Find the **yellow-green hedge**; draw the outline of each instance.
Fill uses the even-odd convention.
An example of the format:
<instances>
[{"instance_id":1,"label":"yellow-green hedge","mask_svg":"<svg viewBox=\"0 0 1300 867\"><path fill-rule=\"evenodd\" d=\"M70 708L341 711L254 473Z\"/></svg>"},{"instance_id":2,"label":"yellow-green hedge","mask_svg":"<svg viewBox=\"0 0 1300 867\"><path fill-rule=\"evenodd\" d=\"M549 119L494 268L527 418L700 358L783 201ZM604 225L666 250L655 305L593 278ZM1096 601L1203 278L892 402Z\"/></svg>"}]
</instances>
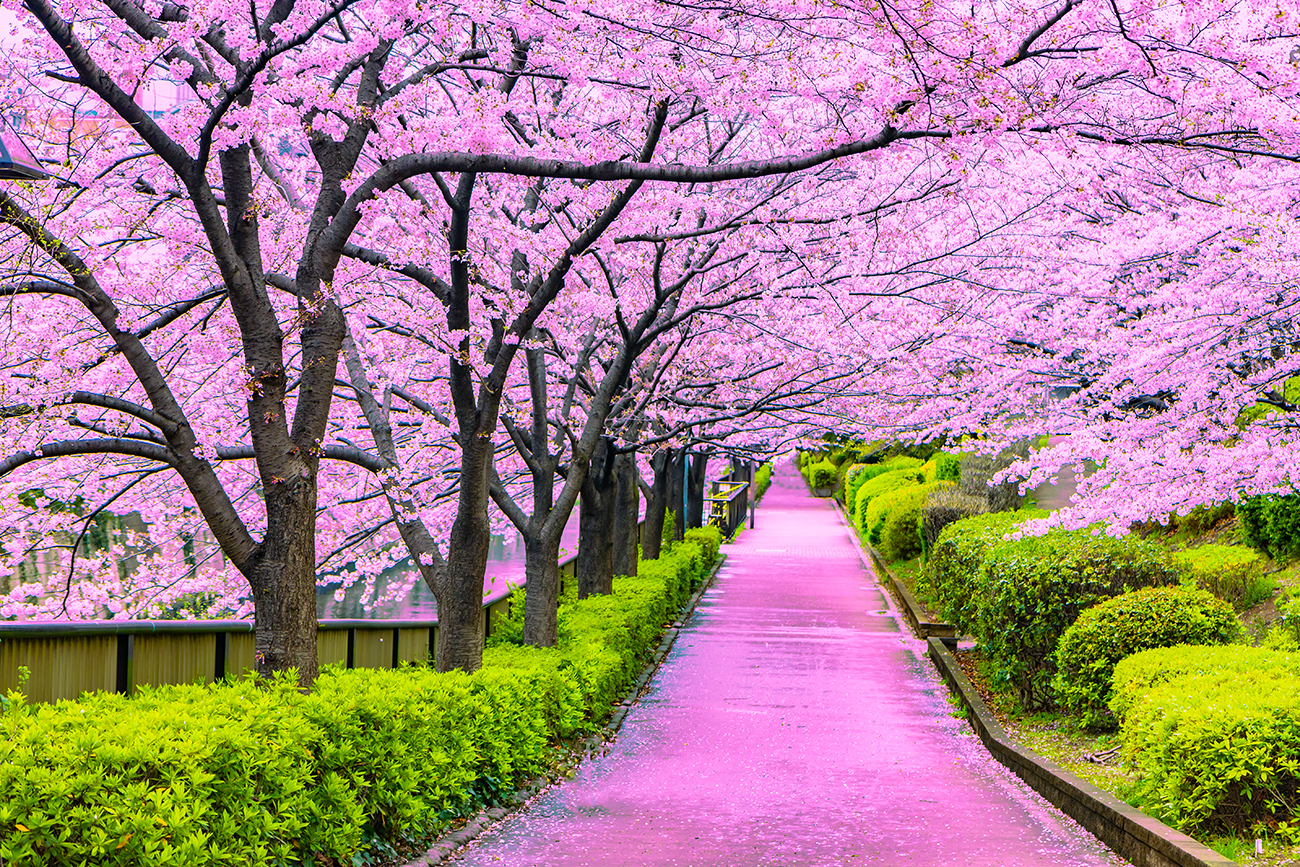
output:
<instances>
[{"instance_id":1,"label":"yellow-green hedge","mask_svg":"<svg viewBox=\"0 0 1300 867\"><path fill-rule=\"evenodd\" d=\"M423 838L456 816L487 802L543 768L552 742L595 727L637 674L668 620L709 568L717 549L706 533L656 561L641 563L638 577L615 579L615 594L561 606L559 646L547 649L507 646L488 647L478 673L438 673L420 665L392 671L325 668L310 695L300 694L294 678L147 689L133 697L99 693L51 705L31 705L12 692L0 717L0 863L30 865L269 865L350 862L357 853L391 854L391 847Z\"/></svg>"}]
</instances>

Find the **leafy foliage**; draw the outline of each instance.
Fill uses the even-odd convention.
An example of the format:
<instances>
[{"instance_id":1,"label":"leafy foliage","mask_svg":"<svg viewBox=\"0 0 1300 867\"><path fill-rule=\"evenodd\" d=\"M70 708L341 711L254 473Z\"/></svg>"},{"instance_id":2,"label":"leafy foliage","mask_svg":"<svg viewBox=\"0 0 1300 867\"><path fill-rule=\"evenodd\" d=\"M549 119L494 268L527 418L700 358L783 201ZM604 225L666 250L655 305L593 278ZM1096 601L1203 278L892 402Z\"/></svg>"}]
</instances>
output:
<instances>
[{"instance_id":1,"label":"leafy foliage","mask_svg":"<svg viewBox=\"0 0 1300 867\"><path fill-rule=\"evenodd\" d=\"M868 513L872 502L876 497L906 488L918 486L918 471L912 468L891 470L880 474L860 484L855 497L854 519L857 530L864 539L869 538L872 527Z\"/></svg>"},{"instance_id":2,"label":"leafy foliage","mask_svg":"<svg viewBox=\"0 0 1300 867\"><path fill-rule=\"evenodd\" d=\"M1047 706L1051 699L1050 683L1055 672L1054 652L1061 636L1081 612L1100 601L1133 589L1178 583L1178 574L1166 549L1131 536L1118 538L1079 531L1054 531L1043 536L1007 541L990 549L980 569L973 631L994 667L995 679L1013 686L1022 705L1030 709Z\"/></svg>"},{"instance_id":3,"label":"leafy foliage","mask_svg":"<svg viewBox=\"0 0 1300 867\"><path fill-rule=\"evenodd\" d=\"M1173 552L1174 561L1191 582L1228 602L1238 611L1244 610L1268 598L1274 589L1274 581L1263 573L1263 558L1250 547L1212 544Z\"/></svg>"},{"instance_id":4,"label":"leafy foliage","mask_svg":"<svg viewBox=\"0 0 1300 867\"><path fill-rule=\"evenodd\" d=\"M1291 558L1300 554L1300 495L1291 494L1282 496L1270 495L1251 497L1242 501L1236 508L1246 540L1273 558L1280 559Z\"/></svg>"},{"instance_id":5,"label":"leafy foliage","mask_svg":"<svg viewBox=\"0 0 1300 867\"><path fill-rule=\"evenodd\" d=\"M918 589L936 604L939 614L963 633L973 634L976 606L979 599L979 580L984 561L994 547L1003 543L1004 536L1012 532L1025 520L1044 517L1049 513L1038 510L1026 510L1019 512L1004 512L985 514L957 520L945 526L939 535L918 582Z\"/></svg>"},{"instance_id":6,"label":"leafy foliage","mask_svg":"<svg viewBox=\"0 0 1300 867\"><path fill-rule=\"evenodd\" d=\"M803 475L811 487L832 487L840 473L840 468L830 460L822 459L803 465Z\"/></svg>"},{"instance_id":7,"label":"leafy foliage","mask_svg":"<svg viewBox=\"0 0 1300 867\"><path fill-rule=\"evenodd\" d=\"M754 480L754 498L756 503L760 501L771 485L772 467L772 463L768 462L763 464L756 470Z\"/></svg>"},{"instance_id":8,"label":"leafy foliage","mask_svg":"<svg viewBox=\"0 0 1300 867\"><path fill-rule=\"evenodd\" d=\"M99 693L54 705L27 705L19 693L9 694L9 708L0 718L0 861L32 865L91 863L99 865L294 864L326 859L347 863L367 845L387 846L419 838L457 815L498 798L520 780L543 769L551 742L593 728L631 681L672 613L706 574L720 540L706 529L655 561L640 564L637 578L615 578L616 593L561 606L559 646L546 649L501 645L488 648L480 671L439 674L423 666L388 670L327 668L306 696L293 676L145 689L136 697Z\"/></svg>"},{"instance_id":9,"label":"leafy foliage","mask_svg":"<svg viewBox=\"0 0 1300 867\"><path fill-rule=\"evenodd\" d=\"M878 547L887 561L907 560L917 556L922 551L922 542L919 530L921 511L929 494L941 489L951 487L951 482L932 482L924 484L914 484L873 498L863 514L863 525L868 527L868 540Z\"/></svg>"},{"instance_id":10,"label":"leafy foliage","mask_svg":"<svg viewBox=\"0 0 1300 867\"><path fill-rule=\"evenodd\" d=\"M1136 654L1115 669L1116 695L1111 704L1122 718L1121 739L1125 757L1140 775L1130 794L1144 810L1185 831L1295 835L1293 817L1300 804L1300 657L1257 648L1177 648Z\"/></svg>"},{"instance_id":11,"label":"leafy foliage","mask_svg":"<svg viewBox=\"0 0 1300 867\"><path fill-rule=\"evenodd\" d=\"M952 487L940 487L932 491L927 498L919 516L920 525L919 529L923 555L929 559L943 529L953 522L985 513L988 507L987 498L970 495Z\"/></svg>"},{"instance_id":12,"label":"leafy foliage","mask_svg":"<svg viewBox=\"0 0 1300 867\"><path fill-rule=\"evenodd\" d=\"M1116 726L1108 705L1113 667L1122 659L1140 650L1184 644L1201 645L1230 643L1240 635L1240 625L1229 605L1204 590L1181 587L1158 587L1124 593L1085 610L1063 634L1056 651L1056 674L1052 686L1058 703L1079 715L1083 725L1106 730Z\"/></svg>"}]
</instances>

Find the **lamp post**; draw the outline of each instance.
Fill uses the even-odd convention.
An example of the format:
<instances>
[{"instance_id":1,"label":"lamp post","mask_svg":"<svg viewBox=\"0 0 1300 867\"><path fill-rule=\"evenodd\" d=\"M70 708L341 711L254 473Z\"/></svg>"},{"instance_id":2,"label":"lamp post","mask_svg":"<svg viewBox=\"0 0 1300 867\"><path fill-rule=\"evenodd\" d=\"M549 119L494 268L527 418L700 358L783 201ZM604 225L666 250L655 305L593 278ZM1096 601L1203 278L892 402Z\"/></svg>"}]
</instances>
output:
<instances>
[{"instance_id":1,"label":"lamp post","mask_svg":"<svg viewBox=\"0 0 1300 867\"><path fill-rule=\"evenodd\" d=\"M4 119L0 116L0 179L37 180L47 179L49 175L19 136Z\"/></svg>"}]
</instances>

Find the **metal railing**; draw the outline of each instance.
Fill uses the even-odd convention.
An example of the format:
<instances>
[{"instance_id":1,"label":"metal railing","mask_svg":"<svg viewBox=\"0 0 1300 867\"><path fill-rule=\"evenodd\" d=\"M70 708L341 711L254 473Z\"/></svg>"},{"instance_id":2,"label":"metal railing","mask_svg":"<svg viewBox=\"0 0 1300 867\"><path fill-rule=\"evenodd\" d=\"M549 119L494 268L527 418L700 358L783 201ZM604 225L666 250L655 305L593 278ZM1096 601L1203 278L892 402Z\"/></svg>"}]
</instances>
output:
<instances>
[{"instance_id":1,"label":"metal railing","mask_svg":"<svg viewBox=\"0 0 1300 867\"><path fill-rule=\"evenodd\" d=\"M721 528L724 538L730 538L744 524L749 508L749 493L750 485L748 481L734 481L725 480L712 482L710 494L704 498L709 510L708 524Z\"/></svg>"}]
</instances>

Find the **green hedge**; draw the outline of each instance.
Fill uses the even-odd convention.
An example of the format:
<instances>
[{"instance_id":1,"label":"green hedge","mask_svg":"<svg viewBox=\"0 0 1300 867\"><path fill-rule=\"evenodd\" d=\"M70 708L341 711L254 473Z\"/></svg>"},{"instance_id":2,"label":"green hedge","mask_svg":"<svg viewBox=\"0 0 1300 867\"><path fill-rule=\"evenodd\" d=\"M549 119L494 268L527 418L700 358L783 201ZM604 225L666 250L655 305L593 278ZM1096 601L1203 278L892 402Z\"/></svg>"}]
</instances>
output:
<instances>
[{"instance_id":1,"label":"green hedge","mask_svg":"<svg viewBox=\"0 0 1300 867\"><path fill-rule=\"evenodd\" d=\"M803 473L810 487L815 488L826 488L833 487L838 476L839 467L828 459L806 463L803 469Z\"/></svg>"},{"instance_id":2,"label":"green hedge","mask_svg":"<svg viewBox=\"0 0 1300 867\"><path fill-rule=\"evenodd\" d=\"M930 482L939 481L945 481L960 482L960 457L943 452L939 452L923 465L921 469L926 481Z\"/></svg>"},{"instance_id":3,"label":"green hedge","mask_svg":"<svg viewBox=\"0 0 1300 867\"><path fill-rule=\"evenodd\" d=\"M1116 538L1084 530L1051 532L1045 535L1003 542L990 549L981 567L972 631L992 664L995 681L1012 685L1022 706L1031 709L1047 706L1051 699L1050 683L1055 672L1054 654L1060 637L1082 611L1097 603L1130 590L1177 583L1179 575L1167 550L1160 546L1131 536Z\"/></svg>"},{"instance_id":4,"label":"green hedge","mask_svg":"<svg viewBox=\"0 0 1300 867\"><path fill-rule=\"evenodd\" d=\"M479 672L439 674L421 665L392 671L325 668L309 696L298 692L295 678L145 689L135 697L98 693L52 705L30 705L12 692L0 717L0 863L31 865L260 865L351 862L360 852L392 861L395 847L412 846L459 814L488 802L546 766L551 742L593 728L637 675L666 622L708 569L705 539L680 543L660 560L640 563L638 576L615 578L615 594L561 606L557 648L489 647Z\"/></svg>"},{"instance_id":5,"label":"green hedge","mask_svg":"<svg viewBox=\"0 0 1300 867\"><path fill-rule=\"evenodd\" d=\"M1116 703L1123 707L1121 739L1125 759L1139 776L1128 795L1138 806L1177 828L1190 832L1276 835L1291 843L1300 842L1294 814L1300 807L1300 658L1259 648L1229 647L1225 648L1178 648L1135 655L1115 668ZM1132 676L1146 683L1138 689L1120 679Z\"/></svg>"},{"instance_id":6,"label":"green hedge","mask_svg":"<svg viewBox=\"0 0 1300 867\"><path fill-rule=\"evenodd\" d=\"M906 456L900 456L883 463L859 465L862 469L856 469L852 476L846 476L845 489L845 506L851 515L857 515L857 496L862 486L871 481L885 474L900 470L913 469L919 470L923 464L919 459Z\"/></svg>"},{"instance_id":7,"label":"green hedge","mask_svg":"<svg viewBox=\"0 0 1300 867\"><path fill-rule=\"evenodd\" d=\"M1300 495L1268 495L1247 498L1236 506L1236 513L1240 520L1243 532L1247 541L1275 559L1287 559L1300 555Z\"/></svg>"},{"instance_id":8,"label":"green hedge","mask_svg":"<svg viewBox=\"0 0 1300 867\"><path fill-rule=\"evenodd\" d=\"M1056 677L1051 681L1058 703L1079 715L1084 726L1100 729L1115 729L1115 720L1109 708L1112 670L1118 661L1140 650L1184 644L1200 645L1227 644L1238 638L1241 628L1230 605L1203 590L1184 587L1158 587L1124 593L1085 610L1063 634L1056 649Z\"/></svg>"},{"instance_id":9,"label":"green hedge","mask_svg":"<svg viewBox=\"0 0 1300 867\"><path fill-rule=\"evenodd\" d=\"M755 503L760 501L771 485L771 478L773 469L772 464L769 462L761 465L756 471L754 481L754 493Z\"/></svg>"},{"instance_id":10,"label":"green hedge","mask_svg":"<svg viewBox=\"0 0 1300 867\"><path fill-rule=\"evenodd\" d=\"M1003 537L1017 528L1022 521L1049 516L1049 512L1041 510L1026 510L1017 512L1002 512L979 515L951 522L944 527L928 557L925 568L918 580L918 590L933 602L944 620L955 625L965 634L973 634L976 602L979 597L979 578L984 561L994 547L1003 543Z\"/></svg>"},{"instance_id":11,"label":"green hedge","mask_svg":"<svg viewBox=\"0 0 1300 867\"><path fill-rule=\"evenodd\" d=\"M939 489L951 487L951 482L933 482L924 484L914 484L873 498L863 513L862 525L867 528L867 537L871 544L877 546L885 560L892 562L911 559L921 554L920 518L922 509L929 495Z\"/></svg>"},{"instance_id":12,"label":"green hedge","mask_svg":"<svg viewBox=\"0 0 1300 867\"><path fill-rule=\"evenodd\" d=\"M1223 646L1178 646L1141 651L1125 658L1115 665L1112 677L1112 693L1109 705L1118 722L1122 725L1130 711L1156 689L1173 681L1207 677L1225 677L1252 671L1276 671L1300 677L1300 655L1244 645Z\"/></svg>"},{"instance_id":13,"label":"green hedge","mask_svg":"<svg viewBox=\"0 0 1300 867\"><path fill-rule=\"evenodd\" d=\"M1204 545L1175 552L1172 558L1190 581L1233 605L1236 610L1242 611L1270 597L1275 586L1273 579L1263 573L1264 561L1258 552L1247 546L1223 545Z\"/></svg>"},{"instance_id":14,"label":"green hedge","mask_svg":"<svg viewBox=\"0 0 1300 867\"><path fill-rule=\"evenodd\" d=\"M914 468L904 468L885 472L860 484L855 495L854 524L861 537L867 540L872 526L867 521L871 502L879 496L899 490L918 486L918 470Z\"/></svg>"}]
</instances>

